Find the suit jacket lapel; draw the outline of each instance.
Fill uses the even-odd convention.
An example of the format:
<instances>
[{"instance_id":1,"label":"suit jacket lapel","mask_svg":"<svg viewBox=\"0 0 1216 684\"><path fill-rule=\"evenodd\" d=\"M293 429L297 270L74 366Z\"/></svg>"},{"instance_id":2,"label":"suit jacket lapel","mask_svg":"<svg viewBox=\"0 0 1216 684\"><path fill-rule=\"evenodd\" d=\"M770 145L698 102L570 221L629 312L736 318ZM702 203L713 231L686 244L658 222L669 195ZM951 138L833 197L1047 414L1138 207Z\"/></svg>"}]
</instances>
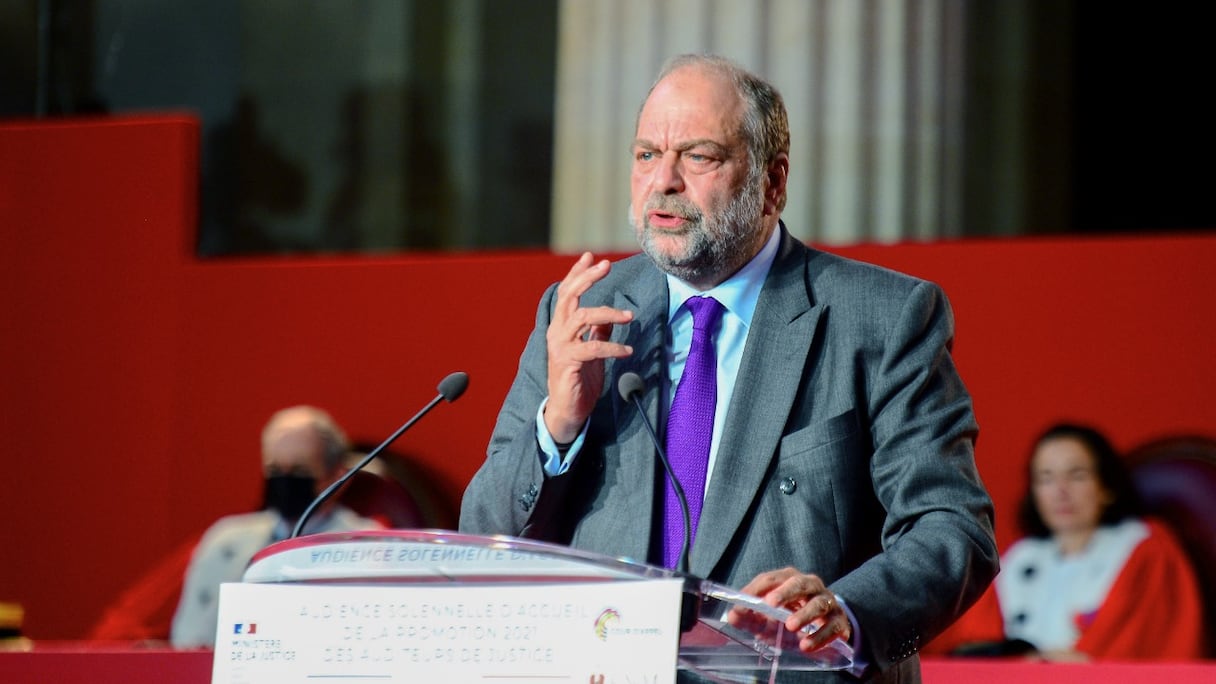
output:
<instances>
[{"instance_id":1,"label":"suit jacket lapel","mask_svg":"<svg viewBox=\"0 0 1216 684\"><path fill-rule=\"evenodd\" d=\"M806 248L785 232L780 250L767 278L754 314L700 519L710 523L700 525L691 551L690 572L708 578L720 560L759 491L774 456L805 368L822 309L813 303L809 294L806 273Z\"/></svg>"},{"instance_id":2,"label":"suit jacket lapel","mask_svg":"<svg viewBox=\"0 0 1216 684\"><path fill-rule=\"evenodd\" d=\"M634 484L625 491L615 491L612 509L620 512L610 533L619 534L618 541L629 546L623 554L645 562L648 556L655 495L656 452L652 441L635 406L620 399L617 389L619 378L627 372L636 372L645 381L645 390L641 400L650 424L658 427L664 367L664 338L667 325L667 285L663 274L647 262L638 277L616 293L613 307L635 311L634 323L614 329L613 341L632 345L636 353L629 358L609 362L606 366L606 388L613 400L621 482Z\"/></svg>"}]
</instances>

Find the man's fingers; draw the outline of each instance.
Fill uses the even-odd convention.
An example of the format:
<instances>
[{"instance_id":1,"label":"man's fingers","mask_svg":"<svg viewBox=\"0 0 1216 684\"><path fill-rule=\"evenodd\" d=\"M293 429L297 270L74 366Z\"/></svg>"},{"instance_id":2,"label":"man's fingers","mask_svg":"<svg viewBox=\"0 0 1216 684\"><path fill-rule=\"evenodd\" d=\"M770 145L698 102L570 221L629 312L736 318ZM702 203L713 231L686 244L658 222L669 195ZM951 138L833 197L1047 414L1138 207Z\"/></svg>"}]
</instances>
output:
<instances>
[{"instance_id":1,"label":"man's fingers","mask_svg":"<svg viewBox=\"0 0 1216 684\"><path fill-rule=\"evenodd\" d=\"M751 581L741 588L741 592L757 596L765 596L771 591L785 582L790 578L798 574L797 570L791 567L763 573L757 576Z\"/></svg>"},{"instance_id":2,"label":"man's fingers","mask_svg":"<svg viewBox=\"0 0 1216 684\"><path fill-rule=\"evenodd\" d=\"M618 357L617 352L599 356L599 348L579 349L585 344L592 342L603 342L610 339L614 325L629 324L633 319L633 312L626 310L620 310L605 306L575 309L564 321L553 321L546 334L551 354L559 358L569 353L574 354L573 358L597 358Z\"/></svg>"},{"instance_id":3,"label":"man's fingers","mask_svg":"<svg viewBox=\"0 0 1216 684\"><path fill-rule=\"evenodd\" d=\"M811 597L824 591L826 588L819 576L795 573L763 595L766 602L774 606L785 606L793 610L803 608Z\"/></svg>"},{"instance_id":4,"label":"man's fingers","mask_svg":"<svg viewBox=\"0 0 1216 684\"><path fill-rule=\"evenodd\" d=\"M610 271L610 263L606 260L594 261L590 252L585 252L575 263L565 277L559 284L557 292L558 296L557 302L559 313L566 313L578 307L578 299L596 282L602 279Z\"/></svg>"},{"instance_id":5,"label":"man's fingers","mask_svg":"<svg viewBox=\"0 0 1216 684\"><path fill-rule=\"evenodd\" d=\"M607 260L594 261L591 252L584 252L559 284L553 320L550 325L548 336L551 344L592 339L600 340L609 338L612 325L628 323L634 318L632 312L615 309L608 306L582 307L580 300L590 287L607 275L611 267Z\"/></svg>"},{"instance_id":6,"label":"man's fingers","mask_svg":"<svg viewBox=\"0 0 1216 684\"><path fill-rule=\"evenodd\" d=\"M838 638L846 642L851 641L851 627L847 616L841 611L821 621L817 628L810 634L802 638L799 643L799 649L805 652L811 652L821 649Z\"/></svg>"},{"instance_id":7,"label":"man's fingers","mask_svg":"<svg viewBox=\"0 0 1216 684\"><path fill-rule=\"evenodd\" d=\"M579 324L579 328L583 331L584 335L597 329L611 333L611 326L619 324L625 324L633 321L633 311L623 310L605 306L580 308L575 318Z\"/></svg>"},{"instance_id":8,"label":"man's fingers","mask_svg":"<svg viewBox=\"0 0 1216 684\"><path fill-rule=\"evenodd\" d=\"M600 359L613 358L623 358L633 354L632 346L601 340L592 339L572 346L566 357L570 361L578 363L584 363Z\"/></svg>"},{"instance_id":9,"label":"man's fingers","mask_svg":"<svg viewBox=\"0 0 1216 684\"><path fill-rule=\"evenodd\" d=\"M825 590L824 591L801 599L796 606L791 606L793 613L787 620L786 625L791 629L799 629L821 618L829 618L834 614L843 612L833 594Z\"/></svg>"}]
</instances>

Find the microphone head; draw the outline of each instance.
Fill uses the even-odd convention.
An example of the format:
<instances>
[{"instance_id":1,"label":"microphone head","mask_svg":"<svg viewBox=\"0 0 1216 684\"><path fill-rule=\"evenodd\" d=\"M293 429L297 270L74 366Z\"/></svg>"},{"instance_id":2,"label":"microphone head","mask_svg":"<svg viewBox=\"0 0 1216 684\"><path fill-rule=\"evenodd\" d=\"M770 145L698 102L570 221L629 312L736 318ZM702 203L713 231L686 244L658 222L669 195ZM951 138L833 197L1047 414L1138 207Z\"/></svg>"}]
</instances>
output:
<instances>
[{"instance_id":1,"label":"microphone head","mask_svg":"<svg viewBox=\"0 0 1216 684\"><path fill-rule=\"evenodd\" d=\"M622 399L627 402L631 401L634 395L642 393L645 388L645 384L641 377L635 372L627 372L620 377L618 381L618 391Z\"/></svg>"},{"instance_id":2,"label":"microphone head","mask_svg":"<svg viewBox=\"0 0 1216 684\"><path fill-rule=\"evenodd\" d=\"M454 401L462 395L467 388L468 384L468 375L464 372L454 372L445 377L438 385L438 393L449 403Z\"/></svg>"}]
</instances>

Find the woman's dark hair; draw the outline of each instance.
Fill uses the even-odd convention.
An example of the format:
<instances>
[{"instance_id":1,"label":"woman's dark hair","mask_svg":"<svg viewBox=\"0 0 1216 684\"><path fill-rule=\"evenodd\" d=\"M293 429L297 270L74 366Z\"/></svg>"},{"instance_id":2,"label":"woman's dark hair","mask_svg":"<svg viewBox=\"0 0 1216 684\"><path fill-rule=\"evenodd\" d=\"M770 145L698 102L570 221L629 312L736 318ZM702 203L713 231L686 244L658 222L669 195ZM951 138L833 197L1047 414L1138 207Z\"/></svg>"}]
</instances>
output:
<instances>
[{"instance_id":1,"label":"woman's dark hair","mask_svg":"<svg viewBox=\"0 0 1216 684\"><path fill-rule=\"evenodd\" d=\"M1048 428L1036 439L1027 467L1027 485L1025 494L1020 505L1018 520L1023 532L1030 537L1046 538L1052 536L1035 505L1033 493L1033 451L1049 440L1065 438L1079 441L1093 458L1097 477L1102 487L1112 494L1112 501L1103 511L1098 525L1112 525L1142 513L1142 504L1125 463L1105 436L1094 428L1082 425L1059 423Z\"/></svg>"}]
</instances>

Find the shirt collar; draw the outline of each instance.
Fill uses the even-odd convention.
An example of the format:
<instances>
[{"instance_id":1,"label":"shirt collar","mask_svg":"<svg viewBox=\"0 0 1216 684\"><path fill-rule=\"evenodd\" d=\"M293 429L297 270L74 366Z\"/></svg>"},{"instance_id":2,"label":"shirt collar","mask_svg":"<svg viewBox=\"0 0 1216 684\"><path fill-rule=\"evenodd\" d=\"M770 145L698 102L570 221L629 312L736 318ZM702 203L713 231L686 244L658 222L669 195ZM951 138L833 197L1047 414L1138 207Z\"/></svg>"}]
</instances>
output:
<instances>
[{"instance_id":1,"label":"shirt collar","mask_svg":"<svg viewBox=\"0 0 1216 684\"><path fill-rule=\"evenodd\" d=\"M750 325L764 282L777 254L781 238L782 228L779 224L760 251L736 273L718 285L705 292L698 291L690 285L670 274L666 274L669 296L668 324L672 321L686 299L692 296L711 296L717 300L730 312L739 318L746 326Z\"/></svg>"}]
</instances>

